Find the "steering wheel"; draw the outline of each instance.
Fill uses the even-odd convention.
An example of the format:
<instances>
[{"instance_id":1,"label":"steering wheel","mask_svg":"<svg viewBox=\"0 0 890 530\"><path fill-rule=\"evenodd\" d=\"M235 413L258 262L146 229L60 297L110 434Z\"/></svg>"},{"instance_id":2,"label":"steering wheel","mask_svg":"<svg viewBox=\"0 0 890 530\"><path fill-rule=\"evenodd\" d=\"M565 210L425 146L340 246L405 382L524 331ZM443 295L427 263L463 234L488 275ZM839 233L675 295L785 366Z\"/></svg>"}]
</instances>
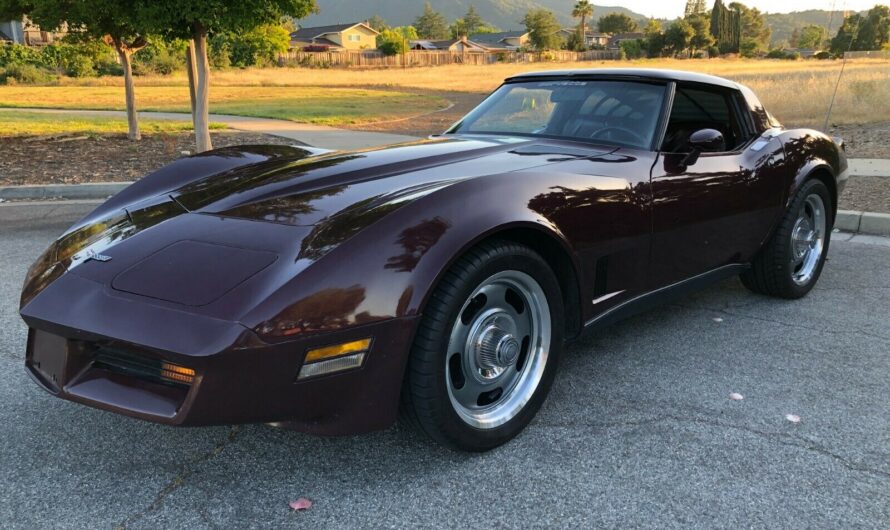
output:
<instances>
[{"instance_id":1,"label":"steering wheel","mask_svg":"<svg viewBox=\"0 0 890 530\"><path fill-rule=\"evenodd\" d=\"M621 127L615 126L607 126L595 132L591 135L591 139L611 139L611 135L609 138L603 138L602 136L613 132L625 135L625 139L629 138L633 141L634 145L640 146L644 146L648 143L645 138L644 138L634 131Z\"/></svg>"}]
</instances>

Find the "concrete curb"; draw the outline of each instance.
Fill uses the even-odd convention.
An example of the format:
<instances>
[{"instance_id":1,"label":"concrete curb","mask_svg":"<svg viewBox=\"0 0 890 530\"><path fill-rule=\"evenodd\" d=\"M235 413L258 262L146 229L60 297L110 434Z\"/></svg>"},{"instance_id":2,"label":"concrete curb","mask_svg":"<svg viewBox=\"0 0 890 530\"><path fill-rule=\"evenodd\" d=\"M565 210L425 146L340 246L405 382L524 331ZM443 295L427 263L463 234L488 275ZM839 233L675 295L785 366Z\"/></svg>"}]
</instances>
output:
<instances>
[{"instance_id":1,"label":"concrete curb","mask_svg":"<svg viewBox=\"0 0 890 530\"><path fill-rule=\"evenodd\" d=\"M105 199L118 193L133 182L121 182L119 183L90 183L70 185L29 185L0 187L0 199L7 201L16 200L39 201L50 199L81 200L90 199Z\"/></svg>"},{"instance_id":2,"label":"concrete curb","mask_svg":"<svg viewBox=\"0 0 890 530\"><path fill-rule=\"evenodd\" d=\"M105 200L78 200L76 201L35 201L4 203L0 203L0 225L7 227L31 227L38 224L44 225L49 224L70 224L83 217L95 209L99 205Z\"/></svg>"},{"instance_id":3,"label":"concrete curb","mask_svg":"<svg viewBox=\"0 0 890 530\"><path fill-rule=\"evenodd\" d=\"M890 178L890 160L886 159L849 159L849 169L851 177L886 177Z\"/></svg>"},{"instance_id":4,"label":"concrete curb","mask_svg":"<svg viewBox=\"0 0 890 530\"><path fill-rule=\"evenodd\" d=\"M854 211L839 211L835 225L835 228L847 232L860 233L885 236L890 236L890 214Z\"/></svg>"}]
</instances>

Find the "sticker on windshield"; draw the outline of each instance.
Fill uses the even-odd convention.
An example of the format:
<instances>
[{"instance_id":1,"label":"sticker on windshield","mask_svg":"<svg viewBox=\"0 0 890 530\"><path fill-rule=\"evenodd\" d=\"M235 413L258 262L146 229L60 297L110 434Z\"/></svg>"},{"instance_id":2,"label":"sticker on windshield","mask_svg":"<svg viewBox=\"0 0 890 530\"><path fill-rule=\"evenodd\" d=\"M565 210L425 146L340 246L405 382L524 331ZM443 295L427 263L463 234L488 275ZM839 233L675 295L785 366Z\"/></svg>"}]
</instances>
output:
<instances>
[{"instance_id":1,"label":"sticker on windshield","mask_svg":"<svg viewBox=\"0 0 890 530\"><path fill-rule=\"evenodd\" d=\"M552 81L550 82L543 82L538 85L541 87L549 87L572 86L586 86L588 83L585 81Z\"/></svg>"}]
</instances>

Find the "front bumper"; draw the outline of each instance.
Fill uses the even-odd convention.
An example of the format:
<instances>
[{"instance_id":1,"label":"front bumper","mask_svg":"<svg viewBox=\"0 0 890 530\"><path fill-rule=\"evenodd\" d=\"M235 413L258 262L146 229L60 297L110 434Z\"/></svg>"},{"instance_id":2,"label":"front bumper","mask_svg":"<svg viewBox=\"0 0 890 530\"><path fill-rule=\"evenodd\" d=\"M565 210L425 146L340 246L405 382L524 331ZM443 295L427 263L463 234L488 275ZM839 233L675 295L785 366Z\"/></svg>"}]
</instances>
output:
<instances>
[{"instance_id":1,"label":"front bumper","mask_svg":"<svg viewBox=\"0 0 890 530\"><path fill-rule=\"evenodd\" d=\"M263 343L251 330L234 323L104 294L92 282L69 274L65 276L69 307L61 308L56 297L39 296L21 312L29 328L26 370L41 387L61 398L141 419L171 425L189 426L272 422L306 432L327 435L357 434L386 428L396 420L403 373L417 318L390 319L347 329L315 334L276 344ZM361 367L350 371L297 381L307 350L370 337L374 339ZM96 360L108 348L152 361L169 362L195 371L192 384L172 384L152 378L113 370ZM71 300L80 300L83 307L70 307Z\"/></svg>"}]
</instances>

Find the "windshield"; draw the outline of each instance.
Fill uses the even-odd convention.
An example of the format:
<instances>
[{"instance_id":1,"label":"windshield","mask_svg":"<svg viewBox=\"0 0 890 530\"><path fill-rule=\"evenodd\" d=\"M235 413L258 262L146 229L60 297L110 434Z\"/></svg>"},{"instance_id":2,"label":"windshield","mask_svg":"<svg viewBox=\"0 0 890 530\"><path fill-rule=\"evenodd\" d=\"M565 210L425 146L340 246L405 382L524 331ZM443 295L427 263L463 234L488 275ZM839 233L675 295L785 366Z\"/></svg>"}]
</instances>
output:
<instances>
[{"instance_id":1,"label":"windshield","mask_svg":"<svg viewBox=\"0 0 890 530\"><path fill-rule=\"evenodd\" d=\"M450 130L449 133L479 134L501 134L550 137L592 141L631 147L648 149L652 146L666 90L664 85L629 81L601 81L551 80L511 83L503 86Z\"/></svg>"}]
</instances>

